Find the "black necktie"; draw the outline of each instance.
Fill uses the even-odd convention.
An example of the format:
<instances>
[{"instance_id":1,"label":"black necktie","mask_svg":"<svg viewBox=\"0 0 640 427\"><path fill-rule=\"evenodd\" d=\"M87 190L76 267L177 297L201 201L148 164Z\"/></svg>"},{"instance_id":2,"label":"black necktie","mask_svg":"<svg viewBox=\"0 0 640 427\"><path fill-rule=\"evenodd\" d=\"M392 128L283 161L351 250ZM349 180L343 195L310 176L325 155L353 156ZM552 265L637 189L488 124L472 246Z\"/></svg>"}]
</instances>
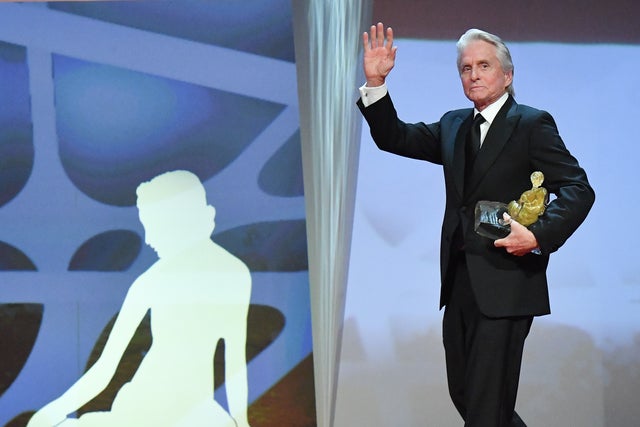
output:
<instances>
[{"instance_id":1,"label":"black necktie","mask_svg":"<svg viewBox=\"0 0 640 427\"><path fill-rule=\"evenodd\" d=\"M466 145L466 151L465 153L467 162L468 160L471 165L472 164L480 148L481 142L481 135L480 126L485 120L481 114L477 114L474 119L471 129L467 138Z\"/></svg>"},{"instance_id":2,"label":"black necktie","mask_svg":"<svg viewBox=\"0 0 640 427\"><path fill-rule=\"evenodd\" d=\"M465 151L465 183L470 175L473 165L481 144L481 137L480 126L485 120L481 114L477 114L474 119L472 126L466 138Z\"/></svg>"}]
</instances>

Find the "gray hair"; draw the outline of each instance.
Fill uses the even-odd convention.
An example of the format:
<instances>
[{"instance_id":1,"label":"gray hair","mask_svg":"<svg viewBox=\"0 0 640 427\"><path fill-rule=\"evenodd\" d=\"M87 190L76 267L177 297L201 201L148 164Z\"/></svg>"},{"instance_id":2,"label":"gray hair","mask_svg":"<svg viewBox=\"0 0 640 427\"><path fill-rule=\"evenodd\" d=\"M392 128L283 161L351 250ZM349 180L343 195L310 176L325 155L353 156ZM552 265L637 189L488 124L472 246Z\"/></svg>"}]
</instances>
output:
<instances>
[{"instance_id":1,"label":"gray hair","mask_svg":"<svg viewBox=\"0 0 640 427\"><path fill-rule=\"evenodd\" d=\"M493 45L496 49L496 55L504 72L514 72L514 67L509 49L500 37L479 29L470 29L464 33L456 43L457 51L457 64L458 70L460 73L461 61L461 55L465 48L473 41L483 41ZM512 82L506 89L511 96L515 97L515 92Z\"/></svg>"}]
</instances>

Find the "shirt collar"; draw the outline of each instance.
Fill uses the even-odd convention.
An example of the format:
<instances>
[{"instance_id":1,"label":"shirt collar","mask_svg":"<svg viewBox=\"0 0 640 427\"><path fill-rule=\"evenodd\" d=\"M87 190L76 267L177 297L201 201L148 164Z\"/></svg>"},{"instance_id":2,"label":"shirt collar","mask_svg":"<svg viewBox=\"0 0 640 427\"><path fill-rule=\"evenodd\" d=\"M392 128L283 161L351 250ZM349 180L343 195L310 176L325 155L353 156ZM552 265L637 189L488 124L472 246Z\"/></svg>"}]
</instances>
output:
<instances>
[{"instance_id":1,"label":"shirt collar","mask_svg":"<svg viewBox=\"0 0 640 427\"><path fill-rule=\"evenodd\" d=\"M499 111L506 102L509 96L506 92L497 100L491 104L482 111L482 115L486 121L489 125L492 123L496 116ZM480 112L474 107L474 116Z\"/></svg>"}]
</instances>

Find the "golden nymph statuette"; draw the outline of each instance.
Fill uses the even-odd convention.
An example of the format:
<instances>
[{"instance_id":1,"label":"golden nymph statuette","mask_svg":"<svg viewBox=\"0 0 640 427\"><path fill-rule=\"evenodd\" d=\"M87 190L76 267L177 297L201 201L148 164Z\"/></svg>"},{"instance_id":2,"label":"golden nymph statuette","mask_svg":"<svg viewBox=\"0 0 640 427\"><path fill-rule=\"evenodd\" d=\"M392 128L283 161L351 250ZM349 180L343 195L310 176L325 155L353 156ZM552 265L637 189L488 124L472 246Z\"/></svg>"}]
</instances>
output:
<instances>
[{"instance_id":1,"label":"golden nymph statuette","mask_svg":"<svg viewBox=\"0 0 640 427\"><path fill-rule=\"evenodd\" d=\"M479 234L494 240L505 237L510 233L510 221L505 221L503 217L503 213L508 213L511 219L527 227L537 221L538 217L544 213L549 200L547 189L541 187L545 177L541 171L535 171L530 176L532 188L523 192L518 200L514 200L507 204L501 202L481 200L476 203L475 212L474 230Z\"/></svg>"},{"instance_id":2,"label":"golden nymph statuette","mask_svg":"<svg viewBox=\"0 0 640 427\"><path fill-rule=\"evenodd\" d=\"M525 226L531 225L537 220L539 216L543 214L548 203L548 193L546 189L541 186L544 180L544 175L541 171L536 171L531 174L530 179L532 184L532 188L524 192L517 201L514 200L509 203L507 210L512 219Z\"/></svg>"}]
</instances>

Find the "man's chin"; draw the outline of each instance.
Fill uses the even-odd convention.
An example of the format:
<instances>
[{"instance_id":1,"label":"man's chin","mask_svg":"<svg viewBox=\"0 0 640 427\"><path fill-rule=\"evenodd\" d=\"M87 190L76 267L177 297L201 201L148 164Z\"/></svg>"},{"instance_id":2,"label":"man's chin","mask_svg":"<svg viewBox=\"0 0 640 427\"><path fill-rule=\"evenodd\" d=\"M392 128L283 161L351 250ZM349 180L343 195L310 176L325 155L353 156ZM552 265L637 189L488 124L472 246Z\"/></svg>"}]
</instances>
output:
<instances>
[{"instance_id":1,"label":"man's chin","mask_svg":"<svg viewBox=\"0 0 640 427\"><path fill-rule=\"evenodd\" d=\"M482 100L485 96L485 95L481 89L471 89L467 94L467 98L474 102L477 102Z\"/></svg>"}]
</instances>

